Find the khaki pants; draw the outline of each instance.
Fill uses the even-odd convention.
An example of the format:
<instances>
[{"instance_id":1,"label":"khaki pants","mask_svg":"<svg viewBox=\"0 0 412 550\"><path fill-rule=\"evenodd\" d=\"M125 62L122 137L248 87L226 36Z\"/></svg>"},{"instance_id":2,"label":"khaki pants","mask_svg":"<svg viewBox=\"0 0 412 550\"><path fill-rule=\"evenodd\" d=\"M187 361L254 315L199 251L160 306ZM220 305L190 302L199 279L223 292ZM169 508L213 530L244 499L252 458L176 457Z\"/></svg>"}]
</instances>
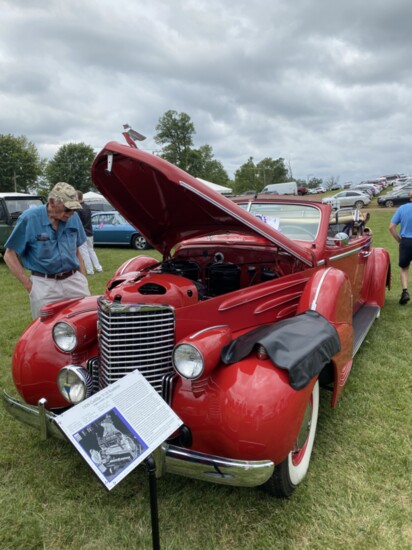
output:
<instances>
[{"instance_id":1,"label":"khaki pants","mask_svg":"<svg viewBox=\"0 0 412 550\"><path fill-rule=\"evenodd\" d=\"M85 297L90 295L87 278L78 271L66 279L61 280L49 279L36 276L31 276L31 280L33 284L32 289L29 296L33 320L39 316L42 307L51 303L68 299Z\"/></svg>"}]
</instances>

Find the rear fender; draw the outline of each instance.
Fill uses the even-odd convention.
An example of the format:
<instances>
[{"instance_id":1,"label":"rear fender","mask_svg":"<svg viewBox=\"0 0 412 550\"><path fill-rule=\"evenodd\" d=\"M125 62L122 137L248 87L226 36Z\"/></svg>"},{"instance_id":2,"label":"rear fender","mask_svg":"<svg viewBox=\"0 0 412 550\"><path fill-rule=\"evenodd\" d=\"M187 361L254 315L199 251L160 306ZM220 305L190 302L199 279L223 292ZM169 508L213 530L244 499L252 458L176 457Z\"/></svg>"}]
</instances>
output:
<instances>
[{"instance_id":1,"label":"rear fender","mask_svg":"<svg viewBox=\"0 0 412 550\"><path fill-rule=\"evenodd\" d=\"M326 372L321 373L320 379L325 378L333 378L334 385L331 405L335 406L340 397L343 388L352 366L352 357L354 333L352 324L353 308L353 298L350 281L344 272L335 268L326 268L315 273L308 282L301 297L297 313L301 313L309 309L316 311L322 315L332 323L336 329L340 339L341 351L334 355L329 366L325 366Z\"/></svg>"},{"instance_id":2,"label":"rear fender","mask_svg":"<svg viewBox=\"0 0 412 550\"><path fill-rule=\"evenodd\" d=\"M383 308L385 301L385 292L386 288L390 289L391 285L391 269L389 253L384 248L376 248L372 249L366 265L364 280L361 294L362 300L369 305L377 305Z\"/></svg>"}]
</instances>

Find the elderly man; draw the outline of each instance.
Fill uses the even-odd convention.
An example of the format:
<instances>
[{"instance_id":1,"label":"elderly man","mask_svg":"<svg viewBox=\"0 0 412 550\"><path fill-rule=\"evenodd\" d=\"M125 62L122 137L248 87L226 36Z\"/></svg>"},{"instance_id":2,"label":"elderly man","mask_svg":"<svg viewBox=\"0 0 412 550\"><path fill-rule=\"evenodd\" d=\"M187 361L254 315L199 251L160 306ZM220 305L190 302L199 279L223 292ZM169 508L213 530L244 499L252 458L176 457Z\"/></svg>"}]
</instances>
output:
<instances>
[{"instance_id":1,"label":"elderly man","mask_svg":"<svg viewBox=\"0 0 412 550\"><path fill-rule=\"evenodd\" d=\"M408 288L409 268L412 258L412 189L409 194L410 202L399 207L392 218L389 226L389 230L393 237L399 244L399 257L400 277L402 289L402 293L399 302L401 305L405 305L410 299ZM400 229L399 234L396 228L400 223Z\"/></svg>"},{"instance_id":2,"label":"elderly man","mask_svg":"<svg viewBox=\"0 0 412 550\"><path fill-rule=\"evenodd\" d=\"M74 212L82 207L77 199L76 191L69 183L61 182L55 185L48 196L48 204L26 210L20 217L11 235L5 244L6 251L3 257L12 274L19 280L29 293L32 315L33 319L39 315L41 307L56 301L73 298L79 298L90 295L87 279L84 274L79 248L87 239L79 216ZM24 268L31 272L30 278Z\"/></svg>"}]
</instances>

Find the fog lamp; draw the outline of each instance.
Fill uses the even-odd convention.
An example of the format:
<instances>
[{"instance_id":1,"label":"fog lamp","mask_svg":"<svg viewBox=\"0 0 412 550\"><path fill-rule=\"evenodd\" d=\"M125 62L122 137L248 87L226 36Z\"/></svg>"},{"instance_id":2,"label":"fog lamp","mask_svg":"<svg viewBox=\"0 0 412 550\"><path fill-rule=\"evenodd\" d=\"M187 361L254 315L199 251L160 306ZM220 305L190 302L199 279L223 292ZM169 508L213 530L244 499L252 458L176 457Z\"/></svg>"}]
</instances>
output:
<instances>
[{"instance_id":1,"label":"fog lamp","mask_svg":"<svg viewBox=\"0 0 412 550\"><path fill-rule=\"evenodd\" d=\"M59 372L57 378L57 385L63 397L71 404L77 404L91 396L93 389L93 383L91 374L84 367L73 365L69 365L62 368Z\"/></svg>"}]
</instances>

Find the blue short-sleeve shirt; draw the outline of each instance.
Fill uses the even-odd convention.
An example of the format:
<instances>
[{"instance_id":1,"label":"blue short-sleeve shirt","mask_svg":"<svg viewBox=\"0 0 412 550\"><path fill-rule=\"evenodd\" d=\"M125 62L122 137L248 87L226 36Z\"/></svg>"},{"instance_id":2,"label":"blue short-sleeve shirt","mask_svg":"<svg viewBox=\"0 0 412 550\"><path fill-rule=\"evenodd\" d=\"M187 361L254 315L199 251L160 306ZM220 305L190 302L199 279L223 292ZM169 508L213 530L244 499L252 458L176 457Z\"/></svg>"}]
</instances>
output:
<instances>
[{"instance_id":1,"label":"blue short-sleeve shirt","mask_svg":"<svg viewBox=\"0 0 412 550\"><path fill-rule=\"evenodd\" d=\"M20 216L12 233L6 242L4 247L14 250L19 256L25 268L29 270L49 274L54 274L68 271L79 268L79 262L76 254L77 248L86 241L86 236L79 216L75 213L69 218L67 222L59 221L57 232L54 230L47 214L47 205L44 205L28 209Z\"/></svg>"},{"instance_id":2,"label":"blue short-sleeve shirt","mask_svg":"<svg viewBox=\"0 0 412 550\"><path fill-rule=\"evenodd\" d=\"M400 206L396 211L391 220L391 222L396 225L400 224L400 236L404 238L412 238L412 202L410 202Z\"/></svg>"}]
</instances>

